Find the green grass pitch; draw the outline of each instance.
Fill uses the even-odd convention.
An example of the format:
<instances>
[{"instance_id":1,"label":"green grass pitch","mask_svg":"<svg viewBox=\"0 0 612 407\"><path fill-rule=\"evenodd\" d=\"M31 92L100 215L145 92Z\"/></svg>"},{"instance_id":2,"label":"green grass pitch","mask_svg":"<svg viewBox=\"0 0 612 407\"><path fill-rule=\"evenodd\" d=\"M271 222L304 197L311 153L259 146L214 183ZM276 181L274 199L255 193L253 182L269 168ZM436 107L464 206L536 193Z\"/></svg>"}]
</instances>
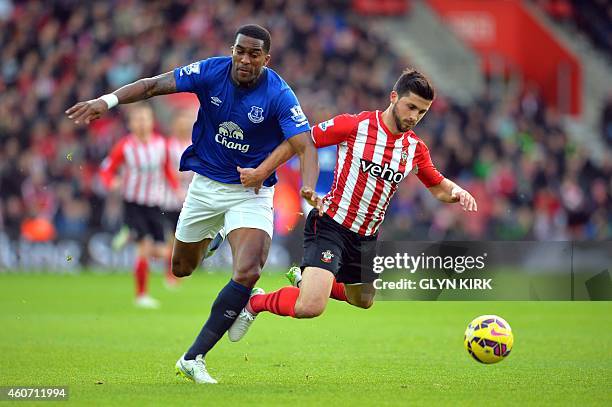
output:
<instances>
[{"instance_id":1,"label":"green grass pitch","mask_svg":"<svg viewBox=\"0 0 612 407\"><path fill-rule=\"evenodd\" d=\"M229 273L200 271L174 292L164 290L160 276L152 276L152 294L162 301L162 309L154 311L135 309L132 305L132 282L130 274L99 275L0 274L0 385L70 386L69 404L82 405L323 405L529 405L612 405L612 302L379 302L370 310L360 310L332 300L323 316L312 320L294 320L267 314L259 317L246 337L240 343L230 343L225 336L207 358L210 372L221 384L213 386L198 386L174 376L174 362L190 344L205 320L214 296L229 278ZM481 365L472 360L462 346L463 332L468 322L479 314L499 314L510 322L515 334L515 347L508 359L496 365ZM264 273L259 285L268 291L286 284L280 274Z\"/></svg>"}]
</instances>

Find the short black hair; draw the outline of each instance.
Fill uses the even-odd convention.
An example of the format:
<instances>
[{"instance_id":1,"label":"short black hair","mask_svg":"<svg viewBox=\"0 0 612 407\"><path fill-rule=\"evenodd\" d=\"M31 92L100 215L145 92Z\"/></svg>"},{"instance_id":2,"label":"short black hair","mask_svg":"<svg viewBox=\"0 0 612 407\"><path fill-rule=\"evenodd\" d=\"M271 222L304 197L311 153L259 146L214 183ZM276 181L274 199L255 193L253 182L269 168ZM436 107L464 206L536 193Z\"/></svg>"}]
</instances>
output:
<instances>
[{"instance_id":1,"label":"short black hair","mask_svg":"<svg viewBox=\"0 0 612 407\"><path fill-rule=\"evenodd\" d=\"M434 90L427 78L421 73L411 68L409 68L403 71L403 72L395 84L393 88L400 98L411 92L427 100L433 100L435 96Z\"/></svg>"},{"instance_id":2,"label":"short black hair","mask_svg":"<svg viewBox=\"0 0 612 407\"><path fill-rule=\"evenodd\" d=\"M264 42L263 46L263 50L267 53L269 53L271 44L271 36L268 30L261 26L254 24L242 25L236 32L234 39L240 34L253 38L262 40Z\"/></svg>"}]
</instances>

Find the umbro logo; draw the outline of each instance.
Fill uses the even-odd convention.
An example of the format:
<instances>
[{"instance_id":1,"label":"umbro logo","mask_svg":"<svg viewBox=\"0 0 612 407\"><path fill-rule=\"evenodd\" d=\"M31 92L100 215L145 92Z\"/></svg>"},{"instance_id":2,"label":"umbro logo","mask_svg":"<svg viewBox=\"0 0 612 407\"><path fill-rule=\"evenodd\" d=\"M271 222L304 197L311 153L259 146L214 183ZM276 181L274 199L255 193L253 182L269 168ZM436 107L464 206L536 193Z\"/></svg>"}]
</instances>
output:
<instances>
[{"instance_id":1,"label":"umbro logo","mask_svg":"<svg viewBox=\"0 0 612 407\"><path fill-rule=\"evenodd\" d=\"M226 310L224 314L225 317L231 319L235 319L237 315L237 313L235 311L231 310Z\"/></svg>"},{"instance_id":2,"label":"umbro logo","mask_svg":"<svg viewBox=\"0 0 612 407\"><path fill-rule=\"evenodd\" d=\"M210 98L211 103L217 106L219 106L223 103L222 102L218 97L214 96Z\"/></svg>"}]
</instances>

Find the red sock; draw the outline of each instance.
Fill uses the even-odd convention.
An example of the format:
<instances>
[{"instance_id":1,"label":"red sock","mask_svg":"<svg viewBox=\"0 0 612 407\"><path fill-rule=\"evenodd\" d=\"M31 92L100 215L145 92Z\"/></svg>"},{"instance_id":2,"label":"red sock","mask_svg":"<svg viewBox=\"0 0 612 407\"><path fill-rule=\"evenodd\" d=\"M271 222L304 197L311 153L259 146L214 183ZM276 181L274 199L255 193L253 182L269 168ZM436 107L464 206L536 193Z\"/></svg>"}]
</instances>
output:
<instances>
[{"instance_id":1,"label":"red sock","mask_svg":"<svg viewBox=\"0 0 612 407\"><path fill-rule=\"evenodd\" d=\"M336 300L348 302L345 291L345 287L343 283L339 283L334 279L330 295L330 299L331 298Z\"/></svg>"},{"instance_id":2,"label":"red sock","mask_svg":"<svg viewBox=\"0 0 612 407\"><path fill-rule=\"evenodd\" d=\"M288 286L267 294L253 296L249 302L251 309L256 313L263 311L268 311L277 315L295 317L295 310L294 310L299 294L299 288Z\"/></svg>"},{"instance_id":3,"label":"red sock","mask_svg":"<svg viewBox=\"0 0 612 407\"><path fill-rule=\"evenodd\" d=\"M138 257L135 264L135 272L134 272L136 284L136 293L138 297L147 293L147 285L149 265L147 259L143 257Z\"/></svg>"}]
</instances>

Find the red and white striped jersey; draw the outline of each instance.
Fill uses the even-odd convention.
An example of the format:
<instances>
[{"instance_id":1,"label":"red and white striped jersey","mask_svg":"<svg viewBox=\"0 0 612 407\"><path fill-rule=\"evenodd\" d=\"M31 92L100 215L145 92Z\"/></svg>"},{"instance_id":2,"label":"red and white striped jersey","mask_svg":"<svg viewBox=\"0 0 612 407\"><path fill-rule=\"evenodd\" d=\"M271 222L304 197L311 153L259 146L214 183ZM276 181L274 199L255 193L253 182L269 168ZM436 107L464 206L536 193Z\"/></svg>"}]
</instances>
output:
<instances>
[{"instance_id":1,"label":"red and white striped jersey","mask_svg":"<svg viewBox=\"0 0 612 407\"><path fill-rule=\"evenodd\" d=\"M400 182L412 171L427 188L439 184L444 178L436 169L431 160L427 146L411 131L398 135L392 134L383 122L381 111L366 111L356 115L344 114L315 126L311 132L315 145L319 147L338 144L337 161L331 191L323 198L323 207L326 214L340 224L361 235L367 236L375 234L383 220L391 198L396 191Z\"/></svg>"},{"instance_id":2,"label":"red and white striped jersey","mask_svg":"<svg viewBox=\"0 0 612 407\"><path fill-rule=\"evenodd\" d=\"M108 157L103 161L100 171L101 178L106 187L110 187L115 177L121 169L121 187L122 195L125 201L147 206L160 206L164 185L168 180L177 190L178 182L170 166L166 146L165 138L158 134L153 134L146 143L139 140L132 134L128 134L117 142Z\"/></svg>"},{"instance_id":3,"label":"red and white striped jersey","mask_svg":"<svg viewBox=\"0 0 612 407\"><path fill-rule=\"evenodd\" d=\"M167 137L166 142L167 154L170 161L170 165L175 177L179 182L179 190L177 191L173 189L172 185L168 182L165 183L162 201L160 207L170 211L180 211L182 207L189 185L193 177L193 171L187 171L179 172L180 161L182 154L191 143L190 138L184 142L176 137Z\"/></svg>"}]
</instances>

